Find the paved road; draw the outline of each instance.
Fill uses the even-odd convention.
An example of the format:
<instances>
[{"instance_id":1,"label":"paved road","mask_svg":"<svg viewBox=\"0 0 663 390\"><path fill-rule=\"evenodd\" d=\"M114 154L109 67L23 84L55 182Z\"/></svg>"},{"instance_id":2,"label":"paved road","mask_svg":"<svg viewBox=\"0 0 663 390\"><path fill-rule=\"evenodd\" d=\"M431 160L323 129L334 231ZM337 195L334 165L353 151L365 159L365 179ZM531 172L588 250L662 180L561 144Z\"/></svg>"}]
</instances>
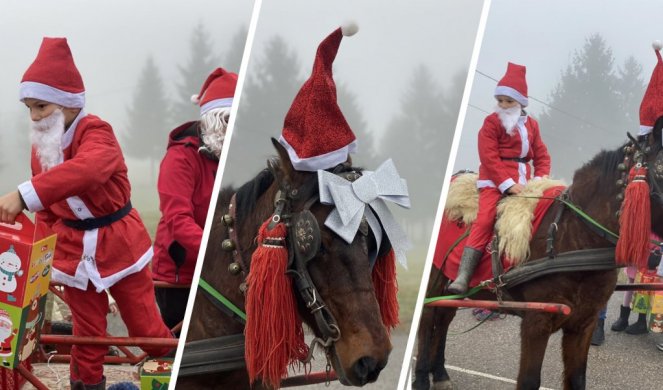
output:
<instances>
[{"instance_id":1,"label":"paved road","mask_svg":"<svg viewBox=\"0 0 663 390\"><path fill-rule=\"evenodd\" d=\"M509 317L503 320L489 321L477 329L466 334L449 337L447 345L447 367L453 366L449 372L457 389L513 389L518 370L519 350L519 333L520 320L515 317ZM663 353L655 349L655 342L663 342L663 336L651 334L635 336L610 331L609 326L619 315L619 307L624 293L614 293L609 303L606 324L606 341L601 347L590 347L588 367L587 389L597 390L608 389L650 389L663 388ZM559 332L550 338L542 372L542 388L560 389L563 368L561 358L561 335ZM452 324L452 331L459 331L469 328L476 323L469 310L462 310ZM635 321L636 314L631 314L631 322Z\"/></svg>"}]
</instances>

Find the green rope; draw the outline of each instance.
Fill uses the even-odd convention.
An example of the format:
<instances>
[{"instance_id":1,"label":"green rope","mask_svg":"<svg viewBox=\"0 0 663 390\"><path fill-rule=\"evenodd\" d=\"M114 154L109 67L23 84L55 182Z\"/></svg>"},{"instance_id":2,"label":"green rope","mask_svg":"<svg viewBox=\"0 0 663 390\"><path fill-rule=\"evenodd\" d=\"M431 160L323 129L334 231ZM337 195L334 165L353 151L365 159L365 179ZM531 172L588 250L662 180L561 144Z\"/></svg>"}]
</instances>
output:
<instances>
[{"instance_id":1,"label":"green rope","mask_svg":"<svg viewBox=\"0 0 663 390\"><path fill-rule=\"evenodd\" d=\"M477 286L471 289L466 293L462 294L450 295L433 297L425 298L424 303L425 304L441 300L446 300L463 299L473 295L480 291L485 287L485 283L482 283Z\"/></svg>"},{"instance_id":2,"label":"green rope","mask_svg":"<svg viewBox=\"0 0 663 390\"><path fill-rule=\"evenodd\" d=\"M246 314L229 300L224 296L205 281L204 279L200 278L199 281L199 287L203 288L207 292L228 308L234 313L244 320L246 321Z\"/></svg>"}]
</instances>

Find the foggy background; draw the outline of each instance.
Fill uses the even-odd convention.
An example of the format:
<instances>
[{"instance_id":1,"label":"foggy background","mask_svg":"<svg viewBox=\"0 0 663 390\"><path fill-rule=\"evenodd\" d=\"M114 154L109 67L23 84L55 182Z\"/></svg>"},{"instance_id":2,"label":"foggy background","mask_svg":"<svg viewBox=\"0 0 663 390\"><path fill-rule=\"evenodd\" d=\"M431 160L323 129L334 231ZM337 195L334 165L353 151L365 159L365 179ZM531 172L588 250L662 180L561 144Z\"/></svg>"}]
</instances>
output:
<instances>
[{"instance_id":1,"label":"foggy background","mask_svg":"<svg viewBox=\"0 0 663 390\"><path fill-rule=\"evenodd\" d=\"M343 38L334 65L334 73L340 106L358 139L359 150L353 155L353 164L373 170L389 157L393 158L400 173L408 182L413 209L402 212L393 207L414 243L427 247L445 170L479 18L482 1L420 1L407 3L395 1L352 1L318 2L291 0L277 2L267 1L263 2L222 185L239 185L250 179L265 166L266 160L275 153L269 138L280 136L285 115L301 85L309 76L318 44L344 21L356 21L360 30L355 36Z\"/></svg>"},{"instance_id":2,"label":"foggy background","mask_svg":"<svg viewBox=\"0 0 663 390\"><path fill-rule=\"evenodd\" d=\"M539 121L542 138L547 145L552 159L552 176L563 179L569 185L574 171L588 161L602 149L614 150L626 141L626 130L636 135L639 127L639 106L656 60L651 44L654 39L663 40L660 18L663 13L663 3L655 1L610 2L608 7L604 1L548 1L501 0L492 2L456 161L454 170L467 169L478 170L477 135L485 117L494 110L495 102L493 95L497 80L503 76L508 61L527 66L527 77L530 99L527 111Z\"/></svg>"},{"instance_id":3,"label":"foggy background","mask_svg":"<svg viewBox=\"0 0 663 390\"><path fill-rule=\"evenodd\" d=\"M202 82L213 69L219 66L238 72L252 9L252 1L229 1L195 0L185 1L127 0L105 1L62 0L56 1L38 0L29 2L5 1L0 3L0 50L3 54L0 80L0 195L15 190L17 185L30 177L29 158L29 118L27 108L18 101L18 87L23 74L36 56L43 36L67 37L76 64L83 78L86 90L86 112L97 115L111 124L125 154L132 186L132 202L141 213L152 235L159 217L156 181L160 161L164 154L169 132L180 123L199 118L199 107L190 102L191 95L199 92Z\"/></svg>"}]
</instances>

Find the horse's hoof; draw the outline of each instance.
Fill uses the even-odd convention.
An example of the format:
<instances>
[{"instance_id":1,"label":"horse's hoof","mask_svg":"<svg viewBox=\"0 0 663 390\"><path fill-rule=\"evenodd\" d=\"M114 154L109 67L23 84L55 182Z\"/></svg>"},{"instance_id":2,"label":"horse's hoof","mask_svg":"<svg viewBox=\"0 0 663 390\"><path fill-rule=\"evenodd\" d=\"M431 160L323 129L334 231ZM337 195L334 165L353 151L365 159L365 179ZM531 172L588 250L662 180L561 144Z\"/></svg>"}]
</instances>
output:
<instances>
[{"instance_id":1,"label":"horse's hoof","mask_svg":"<svg viewBox=\"0 0 663 390\"><path fill-rule=\"evenodd\" d=\"M433 384L433 390L454 390L454 388L453 384L451 380L447 380L443 381L435 382Z\"/></svg>"}]
</instances>

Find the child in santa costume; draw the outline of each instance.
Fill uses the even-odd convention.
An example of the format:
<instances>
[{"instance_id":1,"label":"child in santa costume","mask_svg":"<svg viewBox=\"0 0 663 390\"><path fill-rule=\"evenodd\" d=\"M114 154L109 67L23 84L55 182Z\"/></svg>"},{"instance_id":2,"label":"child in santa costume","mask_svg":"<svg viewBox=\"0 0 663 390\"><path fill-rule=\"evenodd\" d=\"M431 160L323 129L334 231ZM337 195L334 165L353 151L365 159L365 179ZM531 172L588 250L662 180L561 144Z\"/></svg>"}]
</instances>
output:
<instances>
[{"instance_id":1,"label":"child in santa costume","mask_svg":"<svg viewBox=\"0 0 663 390\"><path fill-rule=\"evenodd\" d=\"M65 285L65 297L70 306L73 319L73 334L77 336L106 336L106 318L109 302L105 290L109 289L117 303L131 337L173 337L161 319L155 300L151 274L148 265L152 256L151 241L138 213L130 203L130 185L122 152L110 125L99 118L84 111L85 89L65 38L44 38L37 57L24 74L20 87L20 100L28 107L31 120L32 153L31 158L32 178L18 186L18 190L0 197L0 222L12 223L18 213L25 209L37 213L37 220L47 224L57 235L58 241L53 266L52 280ZM105 389L103 370L104 356L108 350L107 346L74 345L71 352L70 377L73 386L95 389ZM151 348L146 351L156 357L168 353L170 348Z\"/></svg>"},{"instance_id":2,"label":"child in santa costume","mask_svg":"<svg viewBox=\"0 0 663 390\"><path fill-rule=\"evenodd\" d=\"M167 151L161 163L158 181L161 215L154 243L154 258L152 268L154 279L171 283L187 285L191 284L213 188L237 81L237 74L229 72L221 68L216 68L209 76L202 87L199 95L194 95L193 100L200 105L200 120L184 123L170 133ZM163 319L170 329L182 321L188 300L189 288L156 288L156 296Z\"/></svg>"},{"instance_id":3,"label":"child in santa costume","mask_svg":"<svg viewBox=\"0 0 663 390\"><path fill-rule=\"evenodd\" d=\"M468 284L493 234L497 203L505 195L513 195L521 192L528 180L549 175L550 169L550 157L540 135L538 123L523 110L528 104L526 77L526 67L508 62L506 74L498 83L494 94L497 101L495 112L486 117L478 137L478 150L481 164L477 184L479 191L479 205L477 217L473 224L463 252L457 278L448 288L449 292L459 294L467 292ZM533 174L530 162L533 162Z\"/></svg>"}]
</instances>

